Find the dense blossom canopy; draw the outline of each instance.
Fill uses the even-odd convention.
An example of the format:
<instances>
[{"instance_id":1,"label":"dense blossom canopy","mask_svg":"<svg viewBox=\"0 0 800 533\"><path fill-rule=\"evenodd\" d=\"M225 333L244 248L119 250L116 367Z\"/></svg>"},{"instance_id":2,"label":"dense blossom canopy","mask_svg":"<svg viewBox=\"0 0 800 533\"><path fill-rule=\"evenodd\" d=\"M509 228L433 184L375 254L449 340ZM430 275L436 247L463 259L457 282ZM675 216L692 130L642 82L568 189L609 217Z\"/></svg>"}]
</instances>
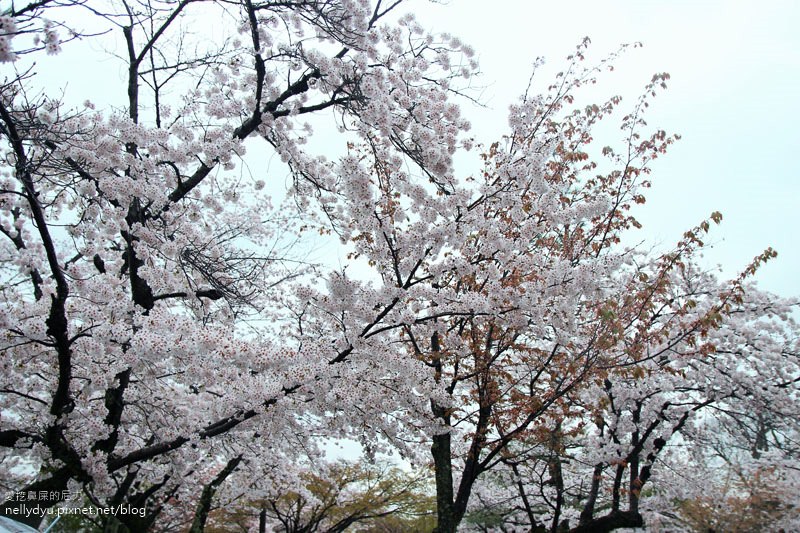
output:
<instances>
[{"instance_id":1,"label":"dense blossom canopy","mask_svg":"<svg viewBox=\"0 0 800 533\"><path fill-rule=\"evenodd\" d=\"M107 518L134 531L185 527L201 532L214 505L312 500L308 474L326 476L320 445L332 438L359 440L369 457L392 449L419 468L433 468L438 532L508 523L527 529L598 531L638 525L681 502L689 522L706 502L676 477L713 456L739 474L769 478L781 495L800 494L796 465L800 368L792 302L759 292L747 279L775 253L769 248L732 281L722 281L696 264L703 237L722 216L715 212L663 254L624 245L624 234L639 227L631 208L645 202L650 163L678 138L646 126L644 112L669 75L656 74L622 122L623 144L596 149L591 130L621 107L617 96L602 105L576 106L574 94L610 64L584 68L585 41L544 95L528 93L510 108L508 136L486 146L471 139L459 106L477 69L472 49L453 35L430 35L394 1L310 0L295 2L51 2L46 0L8 9L0 18L0 61L5 69L0 94L0 365L0 465L4 489L18 495L68 490L88 505L145 507L146 514ZM37 56L80 44L76 38L120 46L126 73L118 108L66 101L32 67ZM267 150L279 158L291 179L284 199L273 177L249 166L250 156ZM338 270L309 260L308 248L327 239L345 247L348 263ZM57 501L11 497L0 508L6 514L29 509L24 521L36 525ZM336 119L335 158L316 151L314 127L317 116ZM217 42L199 41L189 27L211 17L225 37ZM781 497L765 521L791 528L791 497ZM478 162L466 176L453 160L457 153Z\"/></svg>"}]
</instances>

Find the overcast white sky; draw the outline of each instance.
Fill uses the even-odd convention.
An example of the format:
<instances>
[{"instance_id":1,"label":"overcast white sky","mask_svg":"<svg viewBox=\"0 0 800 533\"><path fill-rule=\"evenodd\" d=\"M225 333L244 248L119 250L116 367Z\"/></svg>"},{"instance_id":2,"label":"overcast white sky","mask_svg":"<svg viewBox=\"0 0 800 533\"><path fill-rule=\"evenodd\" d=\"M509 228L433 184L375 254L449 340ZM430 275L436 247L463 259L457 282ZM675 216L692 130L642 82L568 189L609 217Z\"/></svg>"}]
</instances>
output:
<instances>
[{"instance_id":1,"label":"overcast white sky","mask_svg":"<svg viewBox=\"0 0 800 533\"><path fill-rule=\"evenodd\" d=\"M665 158L657 160L652 177L654 184L638 217L645 227L642 236L669 244L679 239L683 232L716 210L723 212L723 224L710 234L715 247L706 254L710 265L723 264L726 275L734 275L767 246L775 247L780 255L757 275L761 286L786 296L800 295L800 173L795 159L800 147L800 1L681 0L571 1L497 0L491 4L483 0L453 0L444 5L418 3L417 18L429 29L452 32L475 47L480 59L488 111L470 111L475 135L490 141L505 132L507 106L525 89L533 59L543 55L548 61L536 86L543 90L584 35L593 41L587 61L600 59L623 43L642 42L645 47L627 52L614 72L599 83L600 95L622 94L630 106L654 72L670 72L669 89L655 100L648 123L684 136ZM618 139L599 139L607 145Z\"/></svg>"}]
</instances>

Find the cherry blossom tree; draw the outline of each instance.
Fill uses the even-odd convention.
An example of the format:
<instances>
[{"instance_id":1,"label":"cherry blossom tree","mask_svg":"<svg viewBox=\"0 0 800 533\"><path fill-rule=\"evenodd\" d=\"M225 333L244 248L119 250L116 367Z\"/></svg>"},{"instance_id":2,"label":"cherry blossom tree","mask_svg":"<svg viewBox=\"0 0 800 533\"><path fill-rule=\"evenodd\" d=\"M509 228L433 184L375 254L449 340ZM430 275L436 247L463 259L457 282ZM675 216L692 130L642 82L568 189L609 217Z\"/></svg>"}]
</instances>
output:
<instances>
[{"instance_id":1,"label":"cherry blossom tree","mask_svg":"<svg viewBox=\"0 0 800 533\"><path fill-rule=\"evenodd\" d=\"M454 36L426 34L411 16L399 16L400 1L306 0L295 2L43 2L10 9L0 20L0 60L15 67L0 88L0 136L4 153L0 188L2 359L0 455L6 487L18 495L2 504L3 514L30 510L24 521L36 525L55 502L37 495L70 490L96 506L145 506L148 513L101 520L101 527L204 529L214 505L230 500L279 501L279 487L299 495L303 471L322 460L319 438L348 437L360 441L368 456L393 449L412 463L434 468L438 533L478 523L478 511L538 530L605 531L644 523L644 490L661 490L657 469L675 441L702 442L705 412L755 411L772 420L797 414L798 384L797 337L788 302L756 291L747 280L774 252L768 249L727 283L696 266L705 235L722 216L715 212L664 253L625 244L638 225L631 208L645 202L651 163L678 138L646 125L644 112L669 76L657 73L621 123L622 142L597 148L592 130L622 106L618 96L601 105L576 106L576 93L610 66L613 57L594 68L583 67L588 41L581 44L544 95L530 89L509 111L509 135L489 145L476 144L457 103L476 70L471 49ZM117 109L71 103L38 78L30 60L88 34L118 45L125 73ZM292 183L284 201L258 172L246 172L246 152L269 150L284 163ZM305 261L303 238L335 239L348 251L347 265L337 270ZM313 116L334 117L341 156L331 160L313 149ZM224 38L198 41L191 30L210 18ZM453 161L457 153L473 158L473 173L464 177ZM787 437L771 437L787 449Z\"/></svg>"},{"instance_id":2,"label":"cherry blossom tree","mask_svg":"<svg viewBox=\"0 0 800 533\"><path fill-rule=\"evenodd\" d=\"M436 423L433 435L425 439L436 476L438 532L454 532L468 513L479 479L501 469L514 493L500 495L522 512L529 528L547 530L603 531L643 525L640 498L670 437L681 433L695 414L734 398L752 407L760 386L793 413L796 409L798 368L795 327L788 317L790 303L756 292L745 280L776 253L770 248L745 267L741 276L724 283L695 265L706 234L722 217L716 212L684 235L674 248L660 254L622 244L626 233L639 226L630 209L644 203L650 164L677 138L657 129L646 134L645 110L669 76L657 73L621 124L622 147L595 148L591 130L621 104L616 96L603 105L574 106L575 92L607 67L583 68L584 42L544 96L525 95L510 111L510 134L482 150L483 168L461 181L430 172L428 183L420 182L386 138L370 137L341 162L340 173L347 177L337 194L322 198L344 236L353 243L352 259L365 261L375 274L366 282L342 275L328 291L310 292L305 324L330 337L343 336L342 346L353 347L349 363L377 357L391 369L405 356L420 361L439 388L422 411L408 412L396 426L379 429L418 462L406 444L415 438L408 422ZM736 335L750 342L740 363L725 357ZM763 318L772 316L784 331L768 348L754 348L775 330ZM373 323L369 309L381 310L380 324ZM588 467L571 472L566 464L577 461ZM531 493L530 476L541 480ZM402 386L391 382L392 392L402 392Z\"/></svg>"},{"instance_id":3,"label":"cherry blossom tree","mask_svg":"<svg viewBox=\"0 0 800 533\"><path fill-rule=\"evenodd\" d=\"M605 378L573 401L572 407L581 416L570 421L561 420L543 436L526 439L514 446L514 453L478 489L472 511L480 516L490 510L508 523L516 523L545 531L571 524L574 531L598 531L643 523L703 531L710 527L731 530L797 528L792 521L796 504L796 394L786 392L790 382L797 379L797 328L791 319L791 303L749 287L745 300L731 306L731 320L707 336L715 349L706 353L696 344L675 345L636 373L617 368L605 373ZM701 308L715 281L695 270L682 275L689 283L676 284L683 292L673 294L682 299L688 292ZM742 427L759 428L752 420L773 420L749 442L740 433ZM732 507L749 509L747 526ZM703 287L703 293L690 292L688 287ZM735 423L727 417L736 412L740 418Z\"/></svg>"},{"instance_id":4,"label":"cherry blossom tree","mask_svg":"<svg viewBox=\"0 0 800 533\"><path fill-rule=\"evenodd\" d=\"M449 174L457 134L467 126L455 107L443 104L475 68L470 50L455 39L427 36L408 15L383 24L401 2L336 1L268 2L44 2L9 7L0 20L0 60L11 66L0 89L0 135L3 145L0 227L3 233L1 435L4 488L16 493L1 509L37 525L46 509L59 502L37 496L69 490L97 506L147 506L146 516L118 517L130 530L143 531L188 501L196 502L200 528L211 500L226 478L244 469L256 477L270 465L286 466L298 450L315 446L306 438L321 426L319 420L347 404L336 399L359 389L360 367L347 364L355 347L307 332L295 336L289 322L300 307L285 285L310 273L291 246L306 229L319 227L309 205L343 182L333 163L303 146L312 130L303 117L326 113L336 117L347 138L382 138L436 179ZM127 81L118 87L120 108L102 109L67 101L31 67L39 52L57 53L66 40L93 33L122 51ZM287 202L273 206L261 175L242 173L244 152L259 140L286 164L295 182ZM228 36L218 42L196 41L187 27L214 19ZM331 425L334 433L360 426L355 415ZM375 328L385 313L368 307Z\"/></svg>"}]
</instances>

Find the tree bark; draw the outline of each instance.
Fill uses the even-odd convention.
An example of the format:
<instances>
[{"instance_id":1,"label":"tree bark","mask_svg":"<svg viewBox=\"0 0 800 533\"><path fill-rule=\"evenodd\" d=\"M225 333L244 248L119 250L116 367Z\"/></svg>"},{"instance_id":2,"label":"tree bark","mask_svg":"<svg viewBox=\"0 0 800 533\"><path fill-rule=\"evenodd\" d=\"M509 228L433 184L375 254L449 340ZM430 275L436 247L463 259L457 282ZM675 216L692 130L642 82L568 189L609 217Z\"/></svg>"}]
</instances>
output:
<instances>
[{"instance_id":1,"label":"tree bark","mask_svg":"<svg viewBox=\"0 0 800 533\"><path fill-rule=\"evenodd\" d=\"M229 475L235 471L242 459L241 455L231 459L222 471L221 470L212 481L204 487L196 509L194 519L191 527L188 533L203 533L210 510L213 498L220 485L225 481Z\"/></svg>"},{"instance_id":2,"label":"tree bark","mask_svg":"<svg viewBox=\"0 0 800 533\"><path fill-rule=\"evenodd\" d=\"M599 491L603 468L603 463L598 463L595 467L593 473L590 491L587 501L580 515L580 525L589 524L593 519L594 513L594 509Z\"/></svg>"},{"instance_id":3,"label":"tree bark","mask_svg":"<svg viewBox=\"0 0 800 533\"><path fill-rule=\"evenodd\" d=\"M434 436L431 451L434 462L437 502L437 524L436 533L455 533L458 521L455 515L451 452L451 437L449 433ZM435 414L441 418L448 419L449 417L444 414L444 409L434 404L433 409Z\"/></svg>"},{"instance_id":4,"label":"tree bark","mask_svg":"<svg viewBox=\"0 0 800 533\"><path fill-rule=\"evenodd\" d=\"M613 511L609 514L578 525L578 526L570 530L570 533L607 533L620 528L636 528L644 526L644 521L640 514L627 511Z\"/></svg>"}]
</instances>

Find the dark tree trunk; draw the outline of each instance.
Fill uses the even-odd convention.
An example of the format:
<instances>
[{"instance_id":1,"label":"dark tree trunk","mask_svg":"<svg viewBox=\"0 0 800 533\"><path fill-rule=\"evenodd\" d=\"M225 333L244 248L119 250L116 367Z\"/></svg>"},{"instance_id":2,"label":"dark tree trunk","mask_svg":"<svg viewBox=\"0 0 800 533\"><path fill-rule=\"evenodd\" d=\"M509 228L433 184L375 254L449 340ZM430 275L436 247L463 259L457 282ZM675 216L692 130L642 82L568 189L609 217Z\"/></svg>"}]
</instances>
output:
<instances>
[{"instance_id":1,"label":"dark tree trunk","mask_svg":"<svg viewBox=\"0 0 800 533\"><path fill-rule=\"evenodd\" d=\"M222 471L208 484L203 489L189 533L203 533L206 521L211 508L213 498L217 490L229 475L235 471L242 459L241 455L231 459Z\"/></svg>"},{"instance_id":2,"label":"dark tree trunk","mask_svg":"<svg viewBox=\"0 0 800 533\"><path fill-rule=\"evenodd\" d=\"M602 463L598 463L594 468L590 491L587 501L580 515L580 526L591 522L594 515L594 509L599 491L603 468Z\"/></svg>"},{"instance_id":3,"label":"dark tree trunk","mask_svg":"<svg viewBox=\"0 0 800 533\"><path fill-rule=\"evenodd\" d=\"M434 461L437 502L437 524L436 533L455 533L459 520L456 516L454 500L451 453L451 437L450 433L433 436L433 443L431 447L431 453ZM439 412L443 417L448 418L444 413L444 409L433 404L434 413Z\"/></svg>"},{"instance_id":4,"label":"dark tree trunk","mask_svg":"<svg viewBox=\"0 0 800 533\"><path fill-rule=\"evenodd\" d=\"M570 530L570 533L607 533L619 528L636 528L644 526L644 521L639 513L632 513L628 511L613 511L609 514L581 524Z\"/></svg>"},{"instance_id":5,"label":"dark tree trunk","mask_svg":"<svg viewBox=\"0 0 800 533\"><path fill-rule=\"evenodd\" d=\"M437 502L437 526L434 533L455 533L460 518L456 517L454 501L451 446L451 434L447 432L433 437L431 452L434 462ZM436 373L435 378L438 382L441 378L441 361L439 357L441 349L438 333L434 333L431 337L431 349L434 355L433 362ZM431 400L431 409L434 416L442 422L445 427L450 428L450 416L446 409Z\"/></svg>"}]
</instances>

